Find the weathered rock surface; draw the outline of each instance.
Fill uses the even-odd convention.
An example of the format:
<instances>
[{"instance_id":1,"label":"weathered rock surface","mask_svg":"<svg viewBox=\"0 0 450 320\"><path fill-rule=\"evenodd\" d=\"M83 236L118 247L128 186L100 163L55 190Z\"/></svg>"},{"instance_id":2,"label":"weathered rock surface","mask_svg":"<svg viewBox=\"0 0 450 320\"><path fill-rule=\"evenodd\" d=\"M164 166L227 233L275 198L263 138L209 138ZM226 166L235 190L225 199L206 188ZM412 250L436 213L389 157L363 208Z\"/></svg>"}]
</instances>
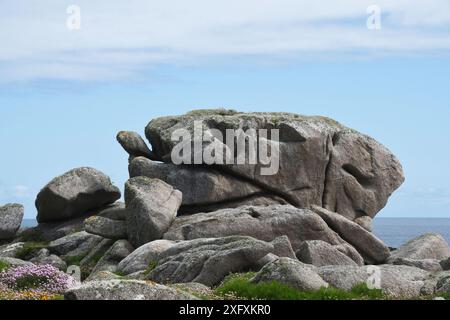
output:
<instances>
[{"instance_id":1,"label":"weathered rock surface","mask_svg":"<svg viewBox=\"0 0 450 320\"><path fill-rule=\"evenodd\" d=\"M237 180L243 180L261 188L264 192L278 196L298 207L307 207L311 205L317 205L339 213L351 220L365 216L374 217L378 211L384 207L389 196L404 180L402 169L397 159L383 146L371 138L349 129L330 119L322 117L309 117L286 113L241 113L231 110L197 110L182 116L156 118L151 121L146 128L146 136L151 143L156 160L171 163L171 153L179 141L172 141L172 135L176 130L183 129L190 133L193 140L201 143L202 151L217 147L231 153L231 149L217 139L209 139L198 141L202 133L196 135L197 121L207 137L218 136L219 131L223 137L227 129L255 129L279 129L279 144L272 137L264 138L258 131L260 141L267 141L273 150L279 149L280 153L278 173L271 175L264 175L261 168L267 166L260 164L236 164L240 154L233 152L233 165L216 165L215 169L228 173ZM202 203L203 194L198 194L193 203L198 204ZM193 151L192 158L197 155ZM210 193L208 198L214 198Z\"/></svg>"},{"instance_id":2,"label":"weathered rock surface","mask_svg":"<svg viewBox=\"0 0 450 320\"><path fill-rule=\"evenodd\" d=\"M317 270L313 266L305 264L297 260L286 258L281 258L269 263L260 270L250 282L256 283L276 281L303 291L317 290L323 287L328 287L328 284L317 274Z\"/></svg>"},{"instance_id":3,"label":"weathered rock surface","mask_svg":"<svg viewBox=\"0 0 450 320\"><path fill-rule=\"evenodd\" d=\"M297 259L304 263L313 265L318 267L322 266L333 265L348 265L357 266L357 263L330 244L320 240L315 240L311 241L305 241L300 245L299 249L296 253Z\"/></svg>"},{"instance_id":4,"label":"weathered rock surface","mask_svg":"<svg viewBox=\"0 0 450 320\"><path fill-rule=\"evenodd\" d=\"M132 157L138 157L142 156L150 159L153 158L152 153L145 142L139 134L135 132L127 131L120 131L117 135L117 140L128 154Z\"/></svg>"},{"instance_id":5,"label":"weathered rock surface","mask_svg":"<svg viewBox=\"0 0 450 320\"><path fill-rule=\"evenodd\" d=\"M38 212L37 218L38 222L48 222L64 220L84 214L90 210L95 209L114 202L119 199L121 195L119 189L112 184L110 178L96 169L83 167L75 169L55 178L42 189L39 193L36 200L36 207Z\"/></svg>"},{"instance_id":6,"label":"weathered rock surface","mask_svg":"<svg viewBox=\"0 0 450 320\"><path fill-rule=\"evenodd\" d=\"M401 298L411 298L418 297L423 294L422 288L424 287L429 276L429 272L425 271L421 269L409 266L393 265L381 265L377 266L326 266L318 268L318 274L328 283L334 287L346 290L350 290L355 286L362 283L366 283L382 289L384 294L392 297Z\"/></svg>"},{"instance_id":7,"label":"weathered rock surface","mask_svg":"<svg viewBox=\"0 0 450 320\"><path fill-rule=\"evenodd\" d=\"M117 271L117 265L130 254L134 251L133 246L126 240L118 240L109 248L98 262L94 268L91 274L87 279L89 282L96 273L103 271L108 271L113 273Z\"/></svg>"},{"instance_id":8,"label":"weathered rock surface","mask_svg":"<svg viewBox=\"0 0 450 320\"><path fill-rule=\"evenodd\" d=\"M146 270L152 263L156 263L159 254L175 245L175 241L163 240L155 240L144 245L138 248L119 263L118 269L121 273L126 275L134 273L139 271Z\"/></svg>"},{"instance_id":9,"label":"weathered rock surface","mask_svg":"<svg viewBox=\"0 0 450 320\"><path fill-rule=\"evenodd\" d=\"M306 240L322 240L331 244L340 244L344 242L319 216L310 210L306 209L299 209L289 205L272 205L274 206L262 207L248 206L232 209L223 209L218 211L178 217L164 236L165 239L174 240L190 240L200 238L222 237L238 235L251 237L269 242L280 236L286 235L289 239L295 252L298 249L301 243Z\"/></svg>"},{"instance_id":10,"label":"weathered rock surface","mask_svg":"<svg viewBox=\"0 0 450 320\"><path fill-rule=\"evenodd\" d=\"M222 207L231 208L246 204L263 205L267 205L281 203L288 203L282 198L266 192L261 188L253 184L233 177L226 173L210 168L205 168L197 166L181 165L176 165L169 163L158 163L142 157L131 160L129 167L130 177L144 176L162 180L166 182L182 192L183 196L182 205L180 212L187 213L197 213L203 211L212 211L220 209Z\"/></svg>"},{"instance_id":11,"label":"weathered rock surface","mask_svg":"<svg viewBox=\"0 0 450 320\"><path fill-rule=\"evenodd\" d=\"M67 264L59 257L57 255L51 254L49 250L44 248L39 251L35 257L30 260L30 262L31 262L38 265L50 265L60 270L65 272L67 269Z\"/></svg>"},{"instance_id":12,"label":"weathered rock surface","mask_svg":"<svg viewBox=\"0 0 450 320\"><path fill-rule=\"evenodd\" d=\"M362 216L357 218L353 221L362 227L366 230L370 232L374 231L373 230L373 220L371 217L367 216Z\"/></svg>"},{"instance_id":13,"label":"weathered rock surface","mask_svg":"<svg viewBox=\"0 0 450 320\"><path fill-rule=\"evenodd\" d=\"M125 239L128 237L127 230L127 225L126 221L114 220L100 216L93 216L85 220L85 231L89 233L101 236L105 238L114 239Z\"/></svg>"},{"instance_id":14,"label":"weathered rock surface","mask_svg":"<svg viewBox=\"0 0 450 320\"><path fill-rule=\"evenodd\" d=\"M115 242L115 240L105 238L103 239L89 251L89 252L80 262L81 275L83 279L87 278L92 272L95 267L99 261L112 246Z\"/></svg>"},{"instance_id":15,"label":"weathered rock surface","mask_svg":"<svg viewBox=\"0 0 450 320\"><path fill-rule=\"evenodd\" d=\"M374 235L356 223L349 220L339 214L327 210L316 206L314 206L312 210L318 214L328 225L332 229L336 232L346 241L354 247L363 257L367 264L379 264L385 262L390 255L390 250L383 242Z\"/></svg>"},{"instance_id":16,"label":"weathered rock surface","mask_svg":"<svg viewBox=\"0 0 450 320\"><path fill-rule=\"evenodd\" d=\"M112 204L99 211L97 215L106 218L114 220L122 221L126 220L128 216L128 212L126 209L125 203L119 201Z\"/></svg>"},{"instance_id":17,"label":"weathered rock surface","mask_svg":"<svg viewBox=\"0 0 450 320\"><path fill-rule=\"evenodd\" d=\"M161 285L145 281L131 280L108 280L106 281L96 281L86 282L79 286L71 289L66 292L64 296L66 300L199 300L188 293Z\"/></svg>"},{"instance_id":18,"label":"weathered rock surface","mask_svg":"<svg viewBox=\"0 0 450 320\"><path fill-rule=\"evenodd\" d=\"M392 252L390 260L394 260L398 258L405 258L417 260L429 259L433 259L442 260L450 257L450 249L446 241L441 235L437 234L425 234L409 241L396 250Z\"/></svg>"},{"instance_id":19,"label":"weathered rock surface","mask_svg":"<svg viewBox=\"0 0 450 320\"><path fill-rule=\"evenodd\" d=\"M50 252L59 256L64 259L76 257L83 257L87 255L103 238L99 236L90 234L84 231L82 231L64 237L56 240L49 243L48 248Z\"/></svg>"},{"instance_id":20,"label":"weathered rock surface","mask_svg":"<svg viewBox=\"0 0 450 320\"><path fill-rule=\"evenodd\" d=\"M396 265L404 265L416 267L427 271L433 272L442 271L443 269L441 265L439 260L433 259L426 259L418 260L406 258L394 258L396 259L391 259L390 258L389 263Z\"/></svg>"},{"instance_id":21,"label":"weathered rock surface","mask_svg":"<svg viewBox=\"0 0 450 320\"><path fill-rule=\"evenodd\" d=\"M0 206L0 240L9 239L14 238L21 225L24 214L24 207L19 204L8 204L4 206Z\"/></svg>"},{"instance_id":22,"label":"weathered rock surface","mask_svg":"<svg viewBox=\"0 0 450 320\"><path fill-rule=\"evenodd\" d=\"M246 271L255 266L260 259L270 253L274 250L273 244L248 237L234 236L232 237L205 239L197 239L178 243L159 254L156 266L148 275L148 279L161 283L176 283L197 282L211 287L219 283L228 273Z\"/></svg>"},{"instance_id":23,"label":"weathered rock surface","mask_svg":"<svg viewBox=\"0 0 450 320\"><path fill-rule=\"evenodd\" d=\"M161 239L163 235L169 228L177 215L177 211L181 204L182 198L182 193L161 180L144 177L136 177L127 181L125 188L125 201L129 216L127 220L128 226L128 234L130 242L137 247L154 240Z\"/></svg>"},{"instance_id":24,"label":"weathered rock surface","mask_svg":"<svg viewBox=\"0 0 450 320\"><path fill-rule=\"evenodd\" d=\"M441 261L440 264L443 270L450 270L450 258L448 258L446 259Z\"/></svg>"},{"instance_id":25,"label":"weathered rock surface","mask_svg":"<svg viewBox=\"0 0 450 320\"><path fill-rule=\"evenodd\" d=\"M23 242L18 242L14 243L8 244L1 246L0 247L0 257L11 258L15 258L17 257L17 253L22 249L25 243Z\"/></svg>"}]
</instances>

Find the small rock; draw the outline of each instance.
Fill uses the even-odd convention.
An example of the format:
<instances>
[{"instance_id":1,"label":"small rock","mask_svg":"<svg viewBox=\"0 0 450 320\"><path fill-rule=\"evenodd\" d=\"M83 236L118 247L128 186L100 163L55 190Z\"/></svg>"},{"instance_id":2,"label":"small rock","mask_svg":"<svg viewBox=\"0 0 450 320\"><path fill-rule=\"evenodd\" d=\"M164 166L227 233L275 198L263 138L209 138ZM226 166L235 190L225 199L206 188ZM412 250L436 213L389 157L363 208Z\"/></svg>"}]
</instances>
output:
<instances>
[{"instance_id":1,"label":"small rock","mask_svg":"<svg viewBox=\"0 0 450 320\"><path fill-rule=\"evenodd\" d=\"M93 216L85 220L85 228L86 232L104 237L110 239L127 239L127 225L125 221L114 220L100 216Z\"/></svg>"},{"instance_id":2,"label":"small rock","mask_svg":"<svg viewBox=\"0 0 450 320\"><path fill-rule=\"evenodd\" d=\"M164 251L174 246L175 242L167 240L155 240L144 245L138 248L119 263L118 268L119 271L124 274L127 275L140 271L147 269L151 263L156 263L159 254Z\"/></svg>"},{"instance_id":3,"label":"small rock","mask_svg":"<svg viewBox=\"0 0 450 320\"><path fill-rule=\"evenodd\" d=\"M12 258L16 258L18 253L23 247L25 244L25 242L15 242L17 243L8 244L1 246L0 247L0 257Z\"/></svg>"},{"instance_id":4,"label":"small rock","mask_svg":"<svg viewBox=\"0 0 450 320\"><path fill-rule=\"evenodd\" d=\"M56 240L49 243L48 248L50 252L55 254L65 259L72 257L83 257L87 255L103 238L99 236L90 234L84 231L82 231L64 237Z\"/></svg>"},{"instance_id":5,"label":"small rock","mask_svg":"<svg viewBox=\"0 0 450 320\"><path fill-rule=\"evenodd\" d=\"M152 157L152 153L145 142L139 134L135 132L127 131L120 131L117 135L117 140L128 154L132 157L137 157L142 156L151 159Z\"/></svg>"},{"instance_id":6,"label":"small rock","mask_svg":"<svg viewBox=\"0 0 450 320\"><path fill-rule=\"evenodd\" d=\"M351 259L333 246L323 241L317 240L307 241L303 242L296 254L297 257L301 262L319 267L321 266L334 265L351 265L356 266L357 264Z\"/></svg>"},{"instance_id":7,"label":"small rock","mask_svg":"<svg viewBox=\"0 0 450 320\"><path fill-rule=\"evenodd\" d=\"M64 296L66 300L199 300L191 295L180 290L157 284L146 281L130 280L123 280L115 279L117 280L97 281L86 282L79 286L66 291Z\"/></svg>"},{"instance_id":8,"label":"small rock","mask_svg":"<svg viewBox=\"0 0 450 320\"><path fill-rule=\"evenodd\" d=\"M114 202L119 199L121 195L119 189L113 185L109 177L97 170L92 168L77 168L55 178L44 187L39 193L36 200L36 207L38 211L37 219L39 223L65 220L85 214L89 210L99 208Z\"/></svg>"},{"instance_id":9,"label":"small rock","mask_svg":"<svg viewBox=\"0 0 450 320\"><path fill-rule=\"evenodd\" d=\"M177 211L181 204L182 199L182 195L180 191L176 190L171 186L161 180L144 177L137 177L128 180L125 186L125 199L127 210L129 211L128 224L128 236L132 244L137 247L154 240L161 239L165 233L169 228L177 215Z\"/></svg>"},{"instance_id":10,"label":"small rock","mask_svg":"<svg viewBox=\"0 0 450 320\"><path fill-rule=\"evenodd\" d=\"M19 204L8 204L4 206L0 206L0 240L2 240L14 238L21 225L24 214L24 207Z\"/></svg>"},{"instance_id":11,"label":"small rock","mask_svg":"<svg viewBox=\"0 0 450 320\"><path fill-rule=\"evenodd\" d=\"M33 263L28 261L26 261L19 259L7 257L0 257L0 262L6 263L7 264L11 267L14 267L28 265L33 265Z\"/></svg>"},{"instance_id":12,"label":"small rock","mask_svg":"<svg viewBox=\"0 0 450 320\"><path fill-rule=\"evenodd\" d=\"M448 258L446 259L441 261L440 264L443 270L450 270L450 258Z\"/></svg>"},{"instance_id":13,"label":"small rock","mask_svg":"<svg viewBox=\"0 0 450 320\"><path fill-rule=\"evenodd\" d=\"M66 271L67 269L67 264L62 259L57 256L53 254L50 254L49 250L44 248L40 250L36 256L29 261L31 262L38 265L51 265L56 268L62 271Z\"/></svg>"},{"instance_id":14,"label":"small rock","mask_svg":"<svg viewBox=\"0 0 450 320\"><path fill-rule=\"evenodd\" d=\"M280 258L265 265L255 276L251 281L252 283L256 283L276 281L285 285L293 287L303 291L307 291L318 290L323 287L328 287L328 285L317 273L316 269L313 267L296 260L288 258Z\"/></svg>"},{"instance_id":15,"label":"small rock","mask_svg":"<svg viewBox=\"0 0 450 320\"><path fill-rule=\"evenodd\" d=\"M128 216L128 212L126 209L125 203L121 202L117 202L113 204L99 211L100 212L96 215L106 218L114 220L124 221L126 220Z\"/></svg>"},{"instance_id":16,"label":"small rock","mask_svg":"<svg viewBox=\"0 0 450 320\"><path fill-rule=\"evenodd\" d=\"M394 260L398 258L405 258L417 260L432 259L442 260L450 257L450 249L447 243L443 237L438 234L426 234L413 239L404 244L399 248L397 250L393 251L389 260Z\"/></svg>"}]
</instances>

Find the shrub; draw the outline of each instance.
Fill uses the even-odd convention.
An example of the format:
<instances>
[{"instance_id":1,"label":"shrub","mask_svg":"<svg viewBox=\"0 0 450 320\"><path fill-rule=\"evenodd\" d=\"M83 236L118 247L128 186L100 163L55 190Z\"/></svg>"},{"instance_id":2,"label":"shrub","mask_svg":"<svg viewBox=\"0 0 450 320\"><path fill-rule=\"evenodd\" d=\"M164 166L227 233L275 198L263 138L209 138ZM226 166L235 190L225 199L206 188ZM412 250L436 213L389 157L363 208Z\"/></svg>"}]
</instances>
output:
<instances>
[{"instance_id":1,"label":"shrub","mask_svg":"<svg viewBox=\"0 0 450 320\"><path fill-rule=\"evenodd\" d=\"M1 272L9 268L10 266L9 264L3 261L0 261L0 272Z\"/></svg>"},{"instance_id":2,"label":"shrub","mask_svg":"<svg viewBox=\"0 0 450 320\"><path fill-rule=\"evenodd\" d=\"M2 284L10 289L18 291L30 290L34 292L42 292L54 294L58 294L62 293L67 289L75 284L75 280L70 276L62 272L50 265L26 265L12 268L9 269L0 273L0 284Z\"/></svg>"},{"instance_id":3,"label":"shrub","mask_svg":"<svg viewBox=\"0 0 450 320\"><path fill-rule=\"evenodd\" d=\"M240 298L249 299L280 300L344 300L367 299L379 299L383 298L381 290L375 289L369 289L366 284L362 284L355 286L352 290L347 291L330 287L326 288L322 288L316 291L301 291L297 289L280 283L275 281L254 284L249 281L254 275L253 273L232 275L226 278L224 282L216 289L216 293L220 295L233 295Z\"/></svg>"}]
</instances>

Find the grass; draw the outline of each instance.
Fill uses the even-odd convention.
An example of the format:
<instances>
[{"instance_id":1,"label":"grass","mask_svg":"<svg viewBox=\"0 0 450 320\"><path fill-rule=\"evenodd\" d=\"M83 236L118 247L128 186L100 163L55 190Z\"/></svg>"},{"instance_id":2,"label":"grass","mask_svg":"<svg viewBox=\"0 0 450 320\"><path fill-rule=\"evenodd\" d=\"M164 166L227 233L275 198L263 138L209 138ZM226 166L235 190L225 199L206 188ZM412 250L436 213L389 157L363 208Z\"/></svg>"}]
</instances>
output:
<instances>
[{"instance_id":1,"label":"grass","mask_svg":"<svg viewBox=\"0 0 450 320\"><path fill-rule=\"evenodd\" d=\"M9 264L3 261L0 261L0 272L1 272L9 268L10 266Z\"/></svg>"},{"instance_id":2,"label":"grass","mask_svg":"<svg viewBox=\"0 0 450 320\"><path fill-rule=\"evenodd\" d=\"M74 265L76 266L80 266L81 262L85 256L86 255L79 255L75 256L69 256L65 258L65 262L66 262L68 266Z\"/></svg>"},{"instance_id":3,"label":"grass","mask_svg":"<svg viewBox=\"0 0 450 320\"><path fill-rule=\"evenodd\" d=\"M48 247L48 242L27 242L17 251L16 256L17 258L23 260L27 260L40 250Z\"/></svg>"},{"instance_id":4,"label":"grass","mask_svg":"<svg viewBox=\"0 0 450 320\"><path fill-rule=\"evenodd\" d=\"M314 291L301 291L297 289L280 283L276 281L254 284L249 281L255 275L252 273L234 274L229 276L225 280L215 291L215 293L222 296L233 295L239 298L255 300L256 299L261 300L357 300L380 299L385 298L380 289L369 289L366 284L361 284L356 286L349 291L338 289L332 287L324 288Z\"/></svg>"},{"instance_id":5,"label":"grass","mask_svg":"<svg viewBox=\"0 0 450 320\"><path fill-rule=\"evenodd\" d=\"M144 273L146 275L147 275L156 268L157 264L157 262L153 261L151 261L148 266Z\"/></svg>"}]
</instances>

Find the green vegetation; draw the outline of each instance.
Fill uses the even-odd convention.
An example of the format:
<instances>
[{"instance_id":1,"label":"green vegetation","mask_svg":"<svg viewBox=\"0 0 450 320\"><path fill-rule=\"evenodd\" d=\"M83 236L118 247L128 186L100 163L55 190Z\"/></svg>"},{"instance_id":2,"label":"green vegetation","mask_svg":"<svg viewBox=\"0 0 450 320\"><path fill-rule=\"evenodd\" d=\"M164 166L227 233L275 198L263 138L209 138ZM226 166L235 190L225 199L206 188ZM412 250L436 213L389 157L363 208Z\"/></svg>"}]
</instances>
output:
<instances>
[{"instance_id":1,"label":"green vegetation","mask_svg":"<svg viewBox=\"0 0 450 320\"><path fill-rule=\"evenodd\" d=\"M255 275L252 273L238 274L231 275L214 291L219 295L233 295L239 298L248 299L279 300L355 300L378 299L383 299L382 291L378 289L369 289L366 284L362 284L355 286L352 290L347 291L331 287L327 288L322 288L316 291L302 291L275 281L256 284L250 283L250 279Z\"/></svg>"},{"instance_id":2,"label":"green vegetation","mask_svg":"<svg viewBox=\"0 0 450 320\"><path fill-rule=\"evenodd\" d=\"M80 266L81 262L85 256L86 255L80 255L76 256L70 256L65 258L65 262L66 262L68 266L74 265L76 266Z\"/></svg>"},{"instance_id":3,"label":"green vegetation","mask_svg":"<svg viewBox=\"0 0 450 320\"><path fill-rule=\"evenodd\" d=\"M153 261L151 261L148 266L144 273L146 275L147 275L156 268L157 264L157 262Z\"/></svg>"},{"instance_id":4,"label":"green vegetation","mask_svg":"<svg viewBox=\"0 0 450 320\"><path fill-rule=\"evenodd\" d=\"M9 268L10 266L9 264L3 261L0 261L0 272L1 272Z\"/></svg>"},{"instance_id":5,"label":"green vegetation","mask_svg":"<svg viewBox=\"0 0 450 320\"><path fill-rule=\"evenodd\" d=\"M30 258L40 250L48 247L48 242L35 242L31 241L33 242L27 242L17 251L16 256L18 259L27 260Z\"/></svg>"}]
</instances>

